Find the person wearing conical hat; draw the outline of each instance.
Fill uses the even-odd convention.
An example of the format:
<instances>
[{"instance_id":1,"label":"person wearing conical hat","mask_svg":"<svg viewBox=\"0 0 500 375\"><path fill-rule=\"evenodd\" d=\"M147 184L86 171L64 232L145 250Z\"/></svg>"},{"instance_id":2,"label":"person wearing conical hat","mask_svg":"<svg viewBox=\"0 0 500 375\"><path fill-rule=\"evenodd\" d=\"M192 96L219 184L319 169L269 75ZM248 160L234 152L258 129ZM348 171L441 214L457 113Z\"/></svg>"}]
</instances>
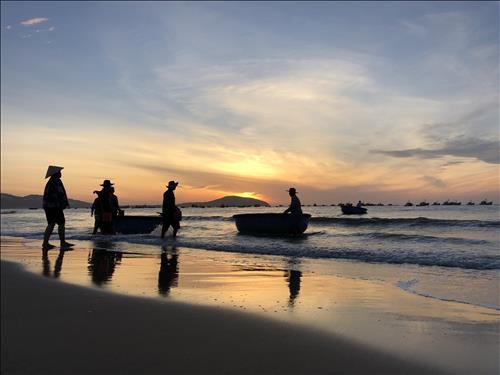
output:
<instances>
[{"instance_id":1,"label":"person wearing conical hat","mask_svg":"<svg viewBox=\"0 0 500 375\"><path fill-rule=\"evenodd\" d=\"M54 166L49 166L47 170L45 178L49 178L44 190L43 201L43 208L45 212L47 221L47 225L44 236L42 247L45 251L55 247L48 242L56 224L58 225L58 233L60 241L61 250L69 249L73 245L65 240L65 218L63 210L70 206L69 204L66 192L63 184L61 180L61 171L64 167Z\"/></svg>"},{"instance_id":2,"label":"person wearing conical hat","mask_svg":"<svg viewBox=\"0 0 500 375\"><path fill-rule=\"evenodd\" d=\"M178 229L180 228L181 212L179 208L175 204L175 200L174 191L179 183L174 181L169 181L167 188L163 196L162 214L163 218L163 223L161 233L161 238L164 238L164 236L171 224L173 230L173 236L175 239Z\"/></svg>"}]
</instances>

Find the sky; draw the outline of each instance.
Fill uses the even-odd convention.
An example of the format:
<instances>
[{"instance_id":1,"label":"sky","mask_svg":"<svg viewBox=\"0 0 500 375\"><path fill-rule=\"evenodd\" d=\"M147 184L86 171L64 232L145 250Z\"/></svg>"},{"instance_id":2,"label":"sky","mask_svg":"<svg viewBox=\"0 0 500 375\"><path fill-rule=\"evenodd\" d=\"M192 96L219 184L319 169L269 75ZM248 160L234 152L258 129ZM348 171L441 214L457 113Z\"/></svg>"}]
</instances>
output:
<instances>
[{"instance_id":1,"label":"sky","mask_svg":"<svg viewBox=\"0 0 500 375\"><path fill-rule=\"evenodd\" d=\"M499 2L26 2L2 1L1 6L1 192L19 195L42 194L48 165L64 166L63 179L69 197L89 201L104 179L112 179L121 203L160 203L168 180L180 181L176 192L177 202L207 201L230 194L257 198L276 204L290 202L286 189L295 187L303 204L355 201L400 203L410 200L499 200Z\"/></svg>"}]
</instances>

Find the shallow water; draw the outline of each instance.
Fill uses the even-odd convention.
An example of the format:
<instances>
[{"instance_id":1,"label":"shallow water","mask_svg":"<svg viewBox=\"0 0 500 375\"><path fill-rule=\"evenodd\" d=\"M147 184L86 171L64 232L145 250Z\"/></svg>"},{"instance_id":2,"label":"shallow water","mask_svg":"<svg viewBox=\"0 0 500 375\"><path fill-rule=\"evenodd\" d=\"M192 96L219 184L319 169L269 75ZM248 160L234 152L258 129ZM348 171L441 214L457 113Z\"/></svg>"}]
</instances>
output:
<instances>
[{"instance_id":1,"label":"shallow water","mask_svg":"<svg viewBox=\"0 0 500 375\"><path fill-rule=\"evenodd\" d=\"M404 207L395 206L369 207L367 216L346 216L341 214L339 207L333 206L318 207L304 207L304 211L313 215L306 233L298 238L255 236L238 234L232 216L239 213L254 212L281 212L282 208L184 208L182 226L175 244L179 248L201 249L236 254L254 255L276 257L302 263L302 269L306 260L316 259L326 273L335 274L336 266L330 261L340 261L355 265L371 264L370 271L361 277L384 280L406 291L432 298L500 309L499 293L500 247L500 219L498 206L450 206ZM144 257L160 255L162 244L169 244L171 240L162 241L159 237L159 227L151 234L142 235L92 236L93 220L86 209L71 209L66 211L68 240L93 241L89 248L94 250L111 249L117 253L133 253ZM41 239L46 224L43 210L3 210L1 217L1 235L30 239ZM129 209L126 214L138 214L157 215L158 209ZM55 233L53 241L57 240Z\"/></svg>"}]
</instances>

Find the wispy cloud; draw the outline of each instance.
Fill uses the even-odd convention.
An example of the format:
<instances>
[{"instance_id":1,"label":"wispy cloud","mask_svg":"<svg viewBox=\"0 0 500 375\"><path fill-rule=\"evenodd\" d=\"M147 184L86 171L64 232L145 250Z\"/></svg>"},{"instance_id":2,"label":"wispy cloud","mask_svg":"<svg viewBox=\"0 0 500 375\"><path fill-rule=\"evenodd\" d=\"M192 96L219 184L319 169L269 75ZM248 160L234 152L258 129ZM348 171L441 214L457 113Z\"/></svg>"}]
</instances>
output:
<instances>
[{"instance_id":1,"label":"wispy cloud","mask_svg":"<svg viewBox=\"0 0 500 375\"><path fill-rule=\"evenodd\" d=\"M49 18L43 17L37 17L33 18L21 21L20 24L26 26L31 26L43 23L49 21Z\"/></svg>"},{"instance_id":2,"label":"wispy cloud","mask_svg":"<svg viewBox=\"0 0 500 375\"><path fill-rule=\"evenodd\" d=\"M440 158L446 156L450 156L474 158L492 164L500 164L500 144L498 140L487 140L475 138L459 138L446 141L440 148L432 149L418 148L398 150L375 150L372 152L398 158L409 158L411 157L427 159Z\"/></svg>"}]
</instances>

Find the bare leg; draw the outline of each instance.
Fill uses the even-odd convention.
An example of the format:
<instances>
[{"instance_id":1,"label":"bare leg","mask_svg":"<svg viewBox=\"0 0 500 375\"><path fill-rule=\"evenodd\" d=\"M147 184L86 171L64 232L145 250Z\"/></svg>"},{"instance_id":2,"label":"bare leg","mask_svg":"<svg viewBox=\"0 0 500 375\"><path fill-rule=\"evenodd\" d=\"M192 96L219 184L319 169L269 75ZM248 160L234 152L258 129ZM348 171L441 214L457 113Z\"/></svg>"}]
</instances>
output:
<instances>
[{"instance_id":1,"label":"bare leg","mask_svg":"<svg viewBox=\"0 0 500 375\"><path fill-rule=\"evenodd\" d=\"M65 237L65 224L59 224L58 227L58 232L60 240L60 245L62 248L67 247L73 246L73 244L66 242Z\"/></svg>"},{"instance_id":2,"label":"bare leg","mask_svg":"<svg viewBox=\"0 0 500 375\"><path fill-rule=\"evenodd\" d=\"M53 231L55 224L56 223L49 223L46 228L44 235L44 238L42 246L43 249L47 250L56 247L53 245L49 244L49 239Z\"/></svg>"},{"instance_id":3,"label":"bare leg","mask_svg":"<svg viewBox=\"0 0 500 375\"><path fill-rule=\"evenodd\" d=\"M163 224L161 234L161 238L164 238L165 234L167 231L170 225L171 224Z\"/></svg>"}]
</instances>

